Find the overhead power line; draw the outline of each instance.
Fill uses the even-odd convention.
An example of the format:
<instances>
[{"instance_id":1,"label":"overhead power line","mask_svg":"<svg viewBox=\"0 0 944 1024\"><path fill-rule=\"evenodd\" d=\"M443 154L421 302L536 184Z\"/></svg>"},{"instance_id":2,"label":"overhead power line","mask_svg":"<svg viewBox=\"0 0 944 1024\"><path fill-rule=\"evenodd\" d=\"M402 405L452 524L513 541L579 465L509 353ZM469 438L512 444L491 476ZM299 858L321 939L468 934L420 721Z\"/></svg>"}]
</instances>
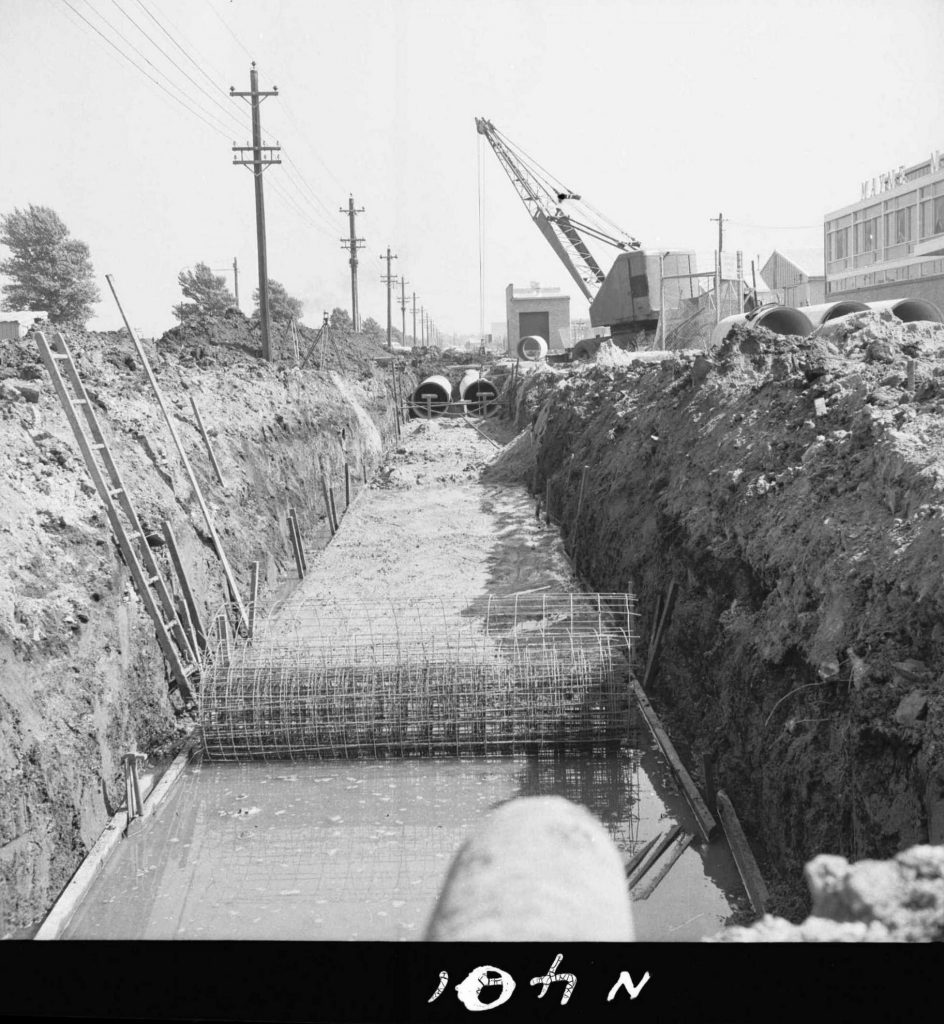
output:
<instances>
[{"instance_id":1,"label":"overhead power line","mask_svg":"<svg viewBox=\"0 0 944 1024\"><path fill-rule=\"evenodd\" d=\"M73 6L70 0L62 0L65 4L74 14L111 47L124 59L172 99L212 130L229 140L229 134L223 131L195 108L191 106L171 91L139 64Z\"/></svg>"},{"instance_id":2,"label":"overhead power line","mask_svg":"<svg viewBox=\"0 0 944 1024\"><path fill-rule=\"evenodd\" d=\"M216 80L206 71L203 65L193 57L190 53L162 23L158 17L144 4L143 0L136 0L136 2L149 17L193 66L209 83L214 89L218 89L225 96L227 91L219 82L223 79Z\"/></svg>"},{"instance_id":3,"label":"overhead power line","mask_svg":"<svg viewBox=\"0 0 944 1024\"><path fill-rule=\"evenodd\" d=\"M223 26L229 34L241 48L249 59L254 60L253 55L239 39L228 24L217 11L210 0L205 0L205 2L215 17Z\"/></svg>"},{"instance_id":4,"label":"overhead power line","mask_svg":"<svg viewBox=\"0 0 944 1024\"><path fill-rule=\"evenodd\" d=\"M226 118L238 126L239 131L243 130L230 108L225 106L202 85L198 82L173 59L138 23L127 11L118 4L117 0L112 0L112 3L119 11L151 44L161 54L207 99L218 108Z\"/></svg>"}]
</instances>

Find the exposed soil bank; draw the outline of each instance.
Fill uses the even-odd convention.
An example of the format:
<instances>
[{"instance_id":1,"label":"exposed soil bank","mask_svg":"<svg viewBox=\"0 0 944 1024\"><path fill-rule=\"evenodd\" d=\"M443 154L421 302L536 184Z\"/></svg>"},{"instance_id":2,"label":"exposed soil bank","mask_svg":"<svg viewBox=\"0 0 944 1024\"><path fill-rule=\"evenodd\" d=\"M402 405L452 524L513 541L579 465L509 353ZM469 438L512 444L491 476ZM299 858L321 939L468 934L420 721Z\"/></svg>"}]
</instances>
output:
<instances>
[{"instance_id":1,"label":"exposed soil bank","mask_svg":"<svg viewBox=\"0 0 944 1024\"><path fill-rule=\"evenodd\" d=\"M534 372L519 383L516 396L519 423L534 425L500 459L495 472L523 476L542 498L550 480L552 513L570 534L581 571L602 591L630 586L637 594L646 638L657 597L674 577L681 586L652 692L698 772L703 754L714 758L718 780L735 802L774 889L773 910L799 920L810 907L799 883L804 862L819 853L886 858L915 843L944 843L944 700L940 678L944 647L944 327L904 323L870 312L835 322L814 340L778 338L761 329L737 329L714 356L674 355L660 364ZM579 523L575 523L582 466L589 466ZM908 357L914 357L915 390L908 390Z\"/></svg>"},{"instance_id":2,"label":"exposed soil bank","mask_svg":"<svg viewBox=\"0 0 944 1024\"><path fill-rule=\"evenodd\" d=\"M119 756L136 747L158 760L169 754L190 723L169 700L164 665L152 625L135 591L34 341L4 342L0 355L0 917L0 935L23 934L42 917L122 799ZM193 324L146 348L213 515L228 559L244 593L252 561L262 562L263 592L294 571L285 520L287 506L296 506L307 543L315 544L324 525L319 475L329 471L337 482L347 460L356 479L375 468L394 429L389 369L375 369L374 357L383 355L362 339L349 339L342 362L346 375L265 364L252 356L253 334L242 317L230 323ZM168 582L173 578L161 535L161 521L170 520L202 612L209 618L225 599L223 578L198 505L128 338L69 332L68 339L119 468ZM216 480L191 410L190 395L195 397L221 466L225 487Z\"/></svg>"}]
</instances>

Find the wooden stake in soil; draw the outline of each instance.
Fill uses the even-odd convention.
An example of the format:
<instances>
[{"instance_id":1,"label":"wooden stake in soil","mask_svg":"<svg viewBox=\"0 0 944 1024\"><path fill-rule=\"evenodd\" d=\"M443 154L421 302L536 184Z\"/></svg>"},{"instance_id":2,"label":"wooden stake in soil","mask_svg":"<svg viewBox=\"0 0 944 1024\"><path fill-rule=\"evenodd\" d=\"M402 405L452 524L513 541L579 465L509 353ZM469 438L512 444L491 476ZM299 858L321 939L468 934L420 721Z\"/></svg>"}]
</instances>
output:
<instances>
[{"instance_id":1,"label":"wooden stake in soil","mask_svg":"<svg viewBox=\"0 0 944 1024\"><path fill-rule=\"evenodd\" d=\"M665 601L648 654L646 667L642 682L643 691L647 689L651 676L655 670L660 649L665 631L670 621L678 589L678 583L673 579L669 584Z\"/></svg>"},{"instance_id":2,"label":"wooden stake in soil","mask_svg":"<svg viewBox=\"0 0 944 1024\"><path fill-rule=\"evenodd\" d=\"M351 497L351 478L350 467L348 463L344 463L344 468L345 505L345 512L350 507Z\"/></svg>"},{"instance_id":3,"label":"wooden stake in soil","mask_svg":"<svg viewBox=\"0 0 944 1024\"><path fill-rule=\"evenodd\" d=\"M915 388L915 374L916 360L913 358L909 358L907 362L907 388L909 392L914 392Z\"/></svg>"},{"instance_id":4,"label":"wooden stake in soil","mask_svg":"<svg viewBox=\"0 0 944 1024\"><path fill-rule=\"evenodd\" d=\"M206 649L206 637L192 589L181 559L175 536L168 521L163 521L162 526L162 531L187 609L188 615L193 627L194 650L202 651Z\"/></svg>"},{"instance_id":5,"label":"wooden stake in soil","mask_svg":"<svg viewBox=\"0 0 944 1024\"><path fill-rule=\"evenodd\" d=\"M302 538L297 512L294 507L290 507L289 514L293 522L301 560L303 574L307 574L307 559Z\"/></svg>"},{"instance_id":6,"label":"wooden stake in soil","mask_svg":"<svg viewBox=\"0 0 944 1024\"><path fill-rule=\"evenodd\" d=\"M249 639L253 638L257 610L259 574L260 565L259 561L255 561L251 564L250 579L250 587L248 613L249 617L248 622L248 631L247 635Z\"/></svg>"},{"instance_id":7,"label":"wooden stake in soil","mask_svg":"<svg viewBox=\"0 0 944 1024\"><path fill-rule=\"evenodd\" d=\"M305 574L300 541L297 529L297 524L290 511L287 520L288 531L297 569L298 578L303 579Z\"/></svg>"},{"instance_id":8,"label":"wooden stake in soil","mask_svg":"<svg viewBox=\"0 0 944 1024\"><path fill-rule=\"evenodd\" d=\"M321 480L325 508L325 512L332 538L336 534L337 527L332 516L331 503L327 479L323 476Z\"/></svg>"},{"instance_id":9,"label":"wooden stake in soil","mask_svg":"<svg viewBox=\"0 0 944 1024\"><path fill-rule=\"evenodd\" d=\"M205 444L213 470L221 486L226 486L208 435L201 416L193 396L191 394L190 399L193 412L200 432Z\"/></svg>"},{"instance_id":10,"label":"wooden stake in soil","mask_svg":"<svg viewBox=\"0 0 944 1024\"><path fill-rule=\"evenodd\" d=\"M334 526L335 533L339 527L339 522L337 514L334 494L333 485L329 483L328 487L329 503L330 512Z\"/></svg>"}]
</instances>

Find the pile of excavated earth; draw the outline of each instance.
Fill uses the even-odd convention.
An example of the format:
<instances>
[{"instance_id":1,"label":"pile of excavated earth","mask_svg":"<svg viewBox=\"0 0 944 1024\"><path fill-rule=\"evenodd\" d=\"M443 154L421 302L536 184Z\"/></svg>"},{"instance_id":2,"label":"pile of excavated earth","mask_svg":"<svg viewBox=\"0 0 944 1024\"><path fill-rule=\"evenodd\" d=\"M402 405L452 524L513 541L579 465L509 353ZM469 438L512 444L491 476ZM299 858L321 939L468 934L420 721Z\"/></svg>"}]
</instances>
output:
<instances>
[{"instance_id":1,"label":"pile of excavated earth","mask_svg":"<svg viewBox=\"0 0 944 1024\"><path fill-rule=\"evenodd\" d=\"M811 907L799 881L804 862L821 852L856 859L888 856L915 844L944 843L944 387L944 325L895 321L889 314L864 313L833 322L808 339L778 337L761 328L735 327L718 351L561 373L550 367L524 377L516 393L517 417L527 429L491 471L527 480L540 496L549 489L552 515L576 535L576 560L591 586L603 591L628 586L639 596L642 636L648 636L657 599L674 579L679 590L651 692L691 766L698 772L707 757L745 822L772 889L771 909L798 921ZM919 873L936 863L935 927L944 931L944 886L940 860L927 856ZM583 466L588 466L580 519L575 523Z\"/></svg>"},{"instance_id":2,"label":"pile of excavated earth","mask_svg":"<svg viewBox=\"0 0 944 1024\"><path fill-rule=\"evenodd\" d=\"M683 352L628 358L604 346L600 363L517 372L503 401L521 432L487 467L456 462L450 477L525 482L567 532L574 561L591 589L635 591L644 650L657 600L674 580L678 591L649 692L696 777L707 762L735 804L771 888L770 915L751 929L728 929L725 940L919 939L944 937L944 856L944 772L944 326L900 323L886 314L868 313L837 320L807 339L777 337L761 328L739 327L711 354ZM154 629L134 591L34 342L0 342L0 635L0 934L30 934L121 801L119 756L134 747L147 752L154 768L174 752L190 722L171 698ZM312 544L327 534L318 482L348 464L373 476L395 436L388 353L355 335L327 353L324 371L260 361L257 333L241 316L187 323L146 347L242 588L259 560L268 597L294 574L284 513L293 505ZM160 530L169 521L208 621L225 599L219 566L191 489L127 337L72 332L68 341L161 566L170 573ZM376 483L395 490L412 486L394 449ZM191 410L195 398L225 480L216 480ZM281 331L276 354L293 356L295 339ZM300 349L315 341L303 328Z\"/></svg>"}]
</instances>

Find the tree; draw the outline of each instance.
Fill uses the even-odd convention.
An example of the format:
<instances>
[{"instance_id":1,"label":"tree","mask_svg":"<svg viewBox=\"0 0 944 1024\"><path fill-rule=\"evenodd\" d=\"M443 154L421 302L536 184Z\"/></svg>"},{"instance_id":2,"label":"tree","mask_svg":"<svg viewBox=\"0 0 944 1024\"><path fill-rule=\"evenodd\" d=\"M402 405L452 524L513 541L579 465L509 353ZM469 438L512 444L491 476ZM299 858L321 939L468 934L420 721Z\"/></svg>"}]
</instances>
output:
<instances>
[{"instance_id":1,"label":"tree","mask_svg":"<svg viewBox=\"0 0 944 1024\"><path fill-rule=\"evenodd\" d=\"M178 281L184 297L193 301L179 304L173 307L173 314L179 320L198 314L221 314L228 308L236 305L236 300L227 287L225 277L216 275L207 264L198 261L193 270L181 271L178 275Z\"/></svg>"},{"instance_id":2,"label":"tree","mask_svg":"<svg viewBox=\"0 0 944 1024\"><path fill-rule=\"evenodd\" d=\"M303 310L303 302L289 295L283 285L277 281L270 278L268 282L269 300L269 313L271 321L277 323L288 323L293 317L296 321L300 320ZM258 287L253 293L253 299L256 304L252 317L258 321L261 315L259 305L259 292Z\"/></svg>"},{"instance_id":3,"label":"tree","mask_svg":"<svg viewBox=\"0 0 944 1024\"><path fill-rule=\"evenodd\" d=\"M385 342L386 338L386 330L380 326L380 324L372 318L368 317L362 322L361 329L362 333L374 340Z\"/></svg>"},{"instance_id":4,"label":"tree","mask_svg":"<svg viewBox=\"0 0 944 1024\"><path fill-rule=\"evenodd\" d=\"M353 322L351 317L346 310L340 307L335 307L330 314L329 324L332 329L345 333L353 333Z\"/></svg>"},{"instance_id":5,"label":"tree","mask_svg":"<svg viewBox=\"0 0 944 1024\"><path fill-rule=\"evenodd\" d=\"M92 316L92 305L100 300L87 244L70 236L69 230L52 208L30 204L26 210L16 209L0 218L0 242L10 250L12 256L0 263L0 272L12 280L2 286L2 308L9 310L20 309L46 311L51 322L76 322L84 324Z\"/></svg>"}]
</instances>

